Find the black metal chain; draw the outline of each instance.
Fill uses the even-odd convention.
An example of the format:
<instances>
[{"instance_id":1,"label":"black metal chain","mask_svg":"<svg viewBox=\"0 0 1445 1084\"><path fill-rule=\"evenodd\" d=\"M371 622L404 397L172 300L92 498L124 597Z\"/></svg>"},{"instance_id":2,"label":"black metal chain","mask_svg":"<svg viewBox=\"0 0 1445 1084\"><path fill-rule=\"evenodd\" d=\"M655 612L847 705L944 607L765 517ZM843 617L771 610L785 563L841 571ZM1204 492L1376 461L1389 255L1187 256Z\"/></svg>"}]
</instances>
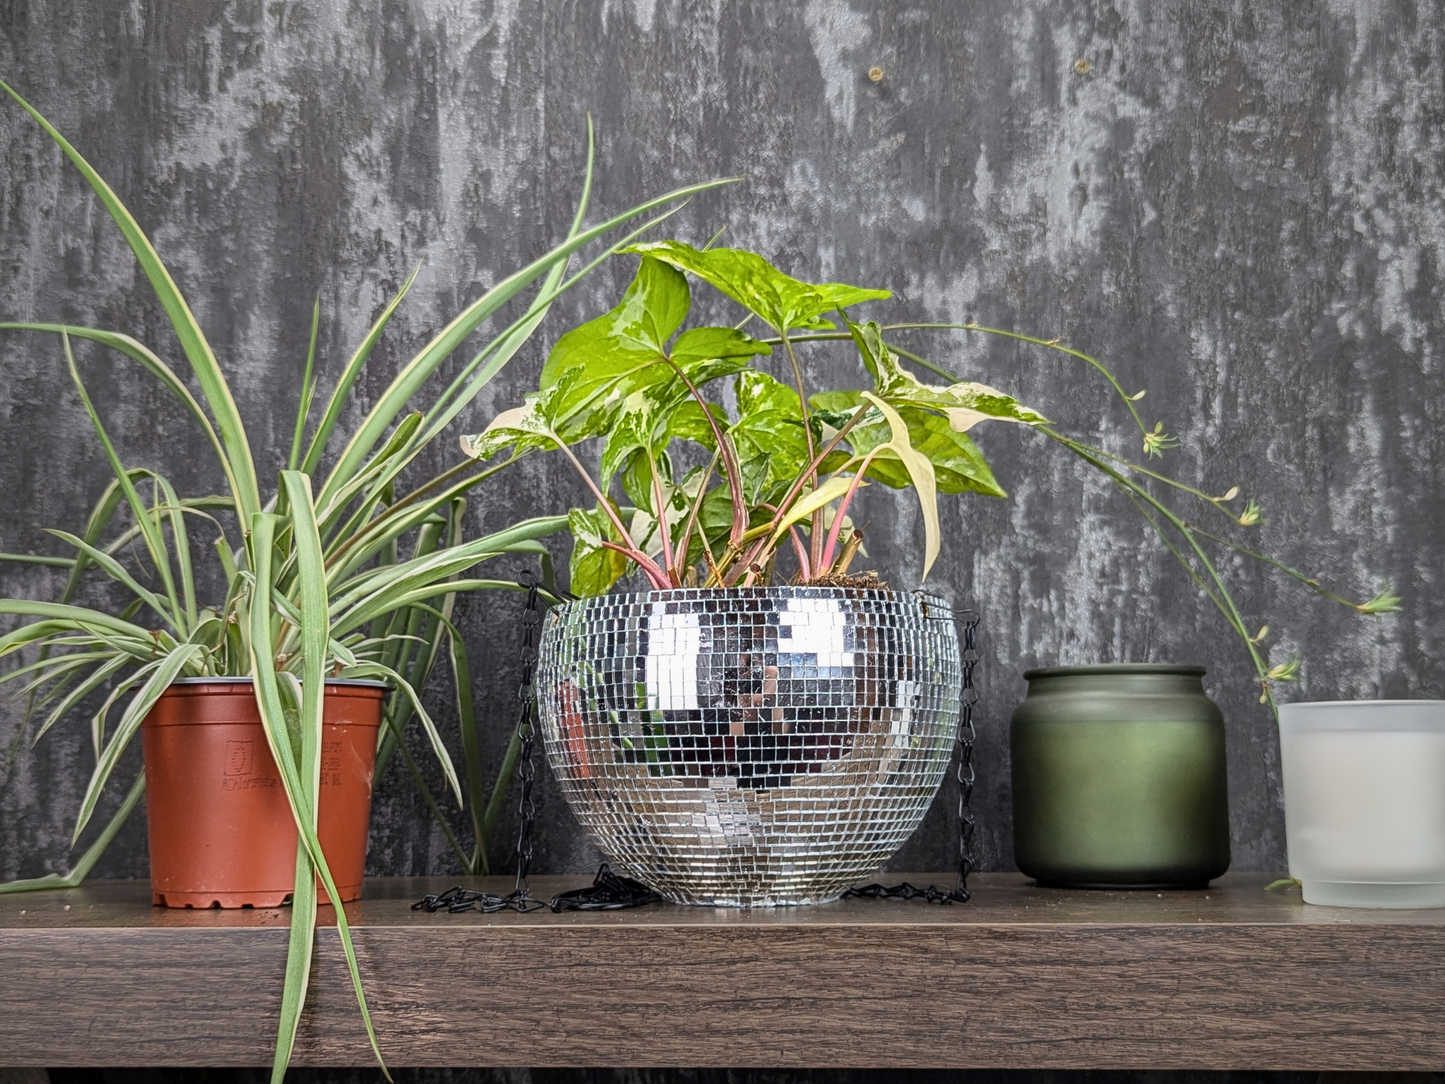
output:
<instances>
[{"instance_id":1,"label":"black metal chain","mask_svg":"<svg viewBox=\"0 0 1445 1084\"><path fill-rule=\"evenodd\" d=\"M660 901L660 895L638 881L618 875L604 861L592 885L555 895L548 903L531 896L528 876L533 855L533 833L536 809L534 796L535 670L540 583L532 572L524 570L517 582L528 591L522 622L520 661L521 675L517 695L520 707L516 731L521 743L518 767L521 782L515 889L502 896L457 886L438 894L429 894L412 906L412 910L493 913L509 910L527 914L547 906L552 912L620 910ZM962 618L960 721L957 735L958 829L958 866L955 887L949 891L930 884L923 889L906 882L891 887L875 883L850 889L841 898L909 900L921 898L932 904L966 903L972 898L966 881L977 865L972 851L976 825L970 806L975 777L972 756L976 735L972 712L979 698L972 676L979 657L975 638L980 616L971 609L952 614L953 619ZM925 617L942 616L930 614L925 603Z\"/></svg>"},{"instance_id":2,"label":"black metal chain","mask_svg":"<svg viewBox=\"0 0 1445 1084\"><path fill-rule=\"evenodd\" d=\"M428 894L411 909L430 912L441 910L457 913L473 910L489 913L510 910L527 914L548 905L530 894L529 874L533 855L533 833L536 811L534 795L535 776L534 747L535 690L534 685L540 582L530 570L523 570L518 577L518 584L527 590L526 604L521 618L520 679L516 696L520 706L515 732L520 741L520 752L517 766L521 785L518 813L517 858L516 877L513 892L501 895L455 887L439 894Z\"/></svg>"},{"instance_id":3,"label":"black metal chain","mask_svg":"<svg viewBox=\"0 0 1445 1084\"><path fill-rule=\"evenodd\" d=\"M537 629L540 618L539 595L541 584L529 569L518 575L518 585L527 589L527 601L521 618L520 679L516 696L520 706L515 732L521 742L517 767L521 789L518 808L517 863L514 890L504 896L456 886L439 894L427 894L412 910L495 913L506 910L527 914L548 907L552 912L620 910L660 901L662 897L642 883L616 874L604 861L591 886L559 893L548 903L531 896L529 875L534 853L533 841L536 812L534 793L536 771L534 758L536 709L534 675L537 656Z\"/></svg>"},{"instance_id":4,"label":"black metal chain","mask_svg":"<svg viewBox=\"0 0 1445 1084\"><path fill-rule=\"evenodd\" d=\"M958 861L956 881L952 891L931 884L924 888L905 882L890 887L875 883L853 888L844 893L843 898L855 898L909 900L921 898L930 903L948 904L969 902L972 894L967 886L968 877L977 868L973 851L976 823L971 810L971 800L975 779L972 757L976 736L973 713L979 697L972 674L979 658L976 641L979 616L974 610L962 610L952 614L954 619L962 619L960 717L956 740L957 758L956 777L958 784ZM933 617L925 604L925 615Z\"/></svg>"},{"instance_id":5,"label":"black metal chain","mask_svg":"<svg viewBox=\"0 0 1445 1084\"><path fill-rule=\"evenodd\" d=\"M540 619L538 593L540 585L531 571L524 571L517 581L528 588L527 600L521 619L520 676L517 698L520 706L516 732L521 738L518 766L521 790L518 809L517 870L513 896L529 911L542 904L530 896L529 872L533 856L533 833L536 811L534 792L536 770L534 761L535 705L534 673L537 654L536 648L537 628Z\"/></svg>"}]
</instances>

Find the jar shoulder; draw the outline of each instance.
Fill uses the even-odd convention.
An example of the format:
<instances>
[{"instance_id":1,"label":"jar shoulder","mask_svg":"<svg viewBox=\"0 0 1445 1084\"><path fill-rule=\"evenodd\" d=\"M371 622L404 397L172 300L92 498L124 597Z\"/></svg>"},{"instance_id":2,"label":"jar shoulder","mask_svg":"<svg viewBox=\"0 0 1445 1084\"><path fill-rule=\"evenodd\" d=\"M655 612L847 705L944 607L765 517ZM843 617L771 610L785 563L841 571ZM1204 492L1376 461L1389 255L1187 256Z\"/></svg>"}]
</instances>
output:
<instances>
[{"instance_id":1,"label":"jar shoulder","mask_svg":"<svg viewBox=\"0 0 1445 1084\"><path fill-rule=\"evenodd\" d=\"M1218 706L1200 689L1190 691L1066 690L1032 691L1018 705L1012 715L1013 725L1060 723L1176 722L1223 726L1223 716Z\"/></svg>"}]
</instances>

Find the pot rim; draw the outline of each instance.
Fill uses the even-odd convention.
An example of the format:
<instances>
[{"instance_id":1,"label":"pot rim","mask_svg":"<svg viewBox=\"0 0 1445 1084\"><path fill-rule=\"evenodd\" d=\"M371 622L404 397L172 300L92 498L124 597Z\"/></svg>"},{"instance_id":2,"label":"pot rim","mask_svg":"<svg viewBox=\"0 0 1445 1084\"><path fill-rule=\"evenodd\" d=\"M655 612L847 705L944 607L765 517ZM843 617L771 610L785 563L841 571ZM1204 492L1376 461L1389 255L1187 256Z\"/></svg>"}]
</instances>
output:
<instances>
[{"instance_id":1,"label":"pot rim","mask_svg":"<svg viewBox=\"0 0 1445 1084\"><path fill-rule=\"evenodd\" d=\"M602 599L618 601L625 600L636 602L649 601L703 600L720 597L757 598L774 597L871 597L883 599L913 599L960 613L968 611L969 607L956 607L941 596L922 589L905 590L886 588L783 584L771 586L701 588L687 587L621 592L614 594L566 599L551 608L555 609Z\"/></svg>"},{"instance_id":2,"label":"pot rim","mask_svg":"<svg viewBox=\"0 0 1445 1084\"><path fill-rule=\"evenodd\" d=\"M252 685L254 679L249 676L216 676L214 677L187 677L174 679L168 688L179 685L188 686L211 684L219 684ZM349 687L349 686L391 689L389 684L380 680L355 678L350 679L340 678L326 678L324 684L328 686Z\"/></svg>"},{"instance_id":3,"label":"pot rim","mask_svg":"<svg viewBox=\"0 0 1445 1084\"><path fill-rule=\"evenodd\" d=\"M1054 677L1110 675L1158 675L1203 676L1208 672L1205 666L1194 664L1157 663L1114 663L1063 665L1033 668L1024 671L1023 676L1025 680Z\"/></svg>"}]
</instances>

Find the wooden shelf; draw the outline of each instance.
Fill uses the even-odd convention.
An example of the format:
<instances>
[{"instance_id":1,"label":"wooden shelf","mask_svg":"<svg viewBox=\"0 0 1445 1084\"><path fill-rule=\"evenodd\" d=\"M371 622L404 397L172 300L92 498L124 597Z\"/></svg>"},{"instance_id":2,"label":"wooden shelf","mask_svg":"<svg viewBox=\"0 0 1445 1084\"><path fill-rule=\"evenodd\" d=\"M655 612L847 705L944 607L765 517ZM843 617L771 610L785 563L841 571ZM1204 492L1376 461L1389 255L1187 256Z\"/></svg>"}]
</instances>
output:
<instances>
[{"instance_id":1,"label":"wooden shelf","mask_svg":"<svg viewBox=\"0 0 1445 1084\"><path fill-rule=\"evenodd\" d=\"M382 1048L394 1066L689 1066L1181 1068L1436 1070L1445 1064L1445 910L1402 912L1340 910L1303 905L1296 894L1265 894L1268 875L1234 873L1204 892L1141 893L1041 890L1017 875L976 876L977 895L969 905L855 901L808 908L744 911L663 906L607 914L456 915L413 912L409 903L455 879L384 879L368 882L363 900L347 907ZM0 897L0 1065L235 1066L268 1064L282 981L287 911L171 911L151 907L145 882L103 882L71 891ZM295 1062L312 1065L367 1065L371 1060L333 929L323 929ZM580 878L535 878L539 897L584 883Z\"/></svg>"}]
</instances>

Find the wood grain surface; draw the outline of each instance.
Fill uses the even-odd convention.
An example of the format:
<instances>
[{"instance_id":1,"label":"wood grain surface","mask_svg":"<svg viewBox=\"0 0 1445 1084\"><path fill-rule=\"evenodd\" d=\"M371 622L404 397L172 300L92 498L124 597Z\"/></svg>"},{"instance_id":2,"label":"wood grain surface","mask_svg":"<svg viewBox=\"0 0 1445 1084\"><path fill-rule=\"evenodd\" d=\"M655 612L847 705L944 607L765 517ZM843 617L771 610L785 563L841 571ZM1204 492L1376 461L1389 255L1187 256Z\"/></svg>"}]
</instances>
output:
<instances>
[{"instance_id":1,"label":"wood grain surface","mask_svg":"<svg viewBox=\"0 0 1445 1084\"><path fill-rule=\"evenodd\" d=\"M1015 874L980 876L974 903L953 907L862 901L808 908L744 911L663 906L597 915L430 915L409 910L422 893L447 887L441 879L380 879L348 910L383 1049L391 1065L1233 1068L1438 1070L1445 1059L1445 911L1348 911L1303 905L1295 894L1265 894L1266 874L1232 874L1204 893L1069 892L1039 889ZM15 1065L257 1065L267 1063L279 998L286 938L285 911L170 911L151 907L145 882L108 882L69 892L0 899L0 1063ZM298 1042L297 1064L366 1065L370 1058L332 928L320 933L312 996ZM538 896L576 885L577 879L538 878Z\"/></svg>"}]
</instances>

